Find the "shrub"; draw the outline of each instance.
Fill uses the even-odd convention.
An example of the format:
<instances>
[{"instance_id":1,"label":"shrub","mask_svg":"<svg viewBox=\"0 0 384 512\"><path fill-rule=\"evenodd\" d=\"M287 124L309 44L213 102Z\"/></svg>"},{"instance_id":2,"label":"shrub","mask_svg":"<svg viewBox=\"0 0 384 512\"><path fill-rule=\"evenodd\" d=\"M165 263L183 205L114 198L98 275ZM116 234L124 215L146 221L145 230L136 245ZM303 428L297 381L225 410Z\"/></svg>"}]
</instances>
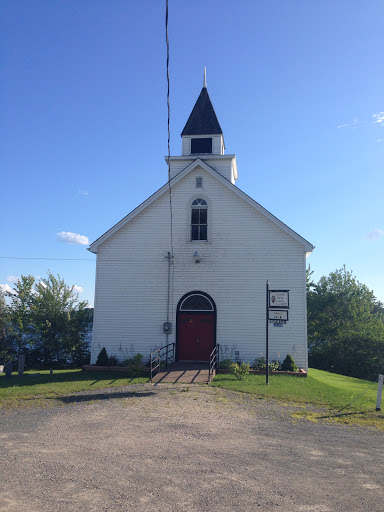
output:
<instances>
[{"instance_id":1,"label":"shrub","mask_svg":"<svg viewBox=\"0 0 384 512\"><path fill-rule=\"evenodd\" d=\"M233 373L238 380L242 380L248 375L250 370L250 366L249 363L231 363L230 367L231 373Z\"/></svg>"},{"instance_id":2,"label":"shrub","mask_svg":"<svg viewBox=\"0 0 384 512\"><path fill-rule=\"evenodd\" d=\"M127 367L129 371L129 375L132 377L138 377L142 375L143 367L143 355L139 353L132 357L128 358L123 361L122 366L126 366Z\"/></svg>"},{"instance_id":3,"label":"shrub","mask_svg":"<svg viewBox=\"0 0 384 512\"><path fill-rule=\"evenodd\" d=\"M226 358L224 359L219 361L218 366L219 369L230 369L231 363L232 365L232 360L230 358Z\"/></svg>"},{"instance_id":4,"label":"shrub","mask_svg":"<svg viewBox=\"0 0 384 512\"><path fill-rule=\"evenodd\" d=\"M264 356L261 357L256 359L252 367L258 370L266 370L266 360ZM280 367L280 363L278 360L274 360L269 363L269 371L275 371L279 369Z\"/></svg>"},{"instance_id":5,"label":"shrub","mask_svg":"<svg viewBox=\"0 0 384 512\"><path fill-rule=\"evenodd\" d=\"M110 358L109 358L106 350L105 347L103 347L100 352L97 359L96 364L98 366L108 366L110 361Z\"/></svg>"},{"instance_id":6,"label":"shrub","mask_svg":"<svg viewBox=\"0 0 384 512\"><path fill-rule=\"evenodd\" d=\"M274 360L269 363L269 370L272 371L276 371L280 369L280 362L278 360Z\"/></svg>"},{"instance_id":7,"label":"shrub","mask_svg":"<svg viewBox=\"0 0 384 512\"><path fill-rule=\"evenodd\" d=\"M109 366L117 366L118 362L118 360L116 356L115 355L111 355L109 358Z\"/></svg>"},{"instance_id":8,"label":"shrub","mask_svg":"<svg viewBox=\"0 0 384 512\"><path fill-rule=\"evenodd\" d=\"M253 365L253 368L257 370L265 370L266 368L266 363L265 356L264 358L263 356L256 359Z\"/></svg>"},{"instance_id":9,"label":"shrub","mask_svg":"<svg viewBox=\"0 0 384 512\"><path fill-rule=\"evenodd\" d=\"M298 371L298 368L293 358L290 354L287 354L287 355L282 364L282 369L286 371Z\"/></svg>"}]
</instances>

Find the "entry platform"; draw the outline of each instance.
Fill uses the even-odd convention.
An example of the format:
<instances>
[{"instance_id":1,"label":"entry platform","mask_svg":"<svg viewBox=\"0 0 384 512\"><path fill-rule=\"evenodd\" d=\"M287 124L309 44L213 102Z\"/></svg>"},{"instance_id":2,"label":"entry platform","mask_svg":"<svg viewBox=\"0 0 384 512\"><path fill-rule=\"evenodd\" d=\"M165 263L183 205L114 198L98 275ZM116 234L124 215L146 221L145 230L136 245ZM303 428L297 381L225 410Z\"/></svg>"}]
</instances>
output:
<instances>
[{"instance_id":1,"label":"entry platform","mask_svg":"<svg viewBox=\"0 0 384 512\"><path fill-rule=\"evenodd\" d=\"M184 384L203 383L210 383L209 363L180 362L175 362L156 374L151 381L154 383L180 383ZM215 371L211 375L211 379L215 376Z\"/></svg>"}]
</instances>

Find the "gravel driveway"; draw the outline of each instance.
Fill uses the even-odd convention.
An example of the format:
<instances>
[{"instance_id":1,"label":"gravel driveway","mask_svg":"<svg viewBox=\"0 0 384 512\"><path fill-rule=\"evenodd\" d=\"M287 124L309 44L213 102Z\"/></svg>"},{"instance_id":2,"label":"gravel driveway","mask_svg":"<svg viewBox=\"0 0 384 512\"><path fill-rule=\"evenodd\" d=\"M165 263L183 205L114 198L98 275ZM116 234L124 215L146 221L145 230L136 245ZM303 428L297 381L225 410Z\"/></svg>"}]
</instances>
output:
<instances>
[{"instance_id":1,"label":"gravel driveway","mask_svg":"<svg viewBox=\"0 0 384 512\"><path fill-rule=\"evenodd\" d=\"M292 409L277 402L204 386L146 385L102 391L95 394L83 393L57 400L48 400L40 407L2 412L0 419L0 442L2 463L0 467L0 511L60 511L167 511L172 510L205 511L319 511L382 512L384 508L384 434L380 432L339 425L292 420Z\"/></svg>"}]
</instances>

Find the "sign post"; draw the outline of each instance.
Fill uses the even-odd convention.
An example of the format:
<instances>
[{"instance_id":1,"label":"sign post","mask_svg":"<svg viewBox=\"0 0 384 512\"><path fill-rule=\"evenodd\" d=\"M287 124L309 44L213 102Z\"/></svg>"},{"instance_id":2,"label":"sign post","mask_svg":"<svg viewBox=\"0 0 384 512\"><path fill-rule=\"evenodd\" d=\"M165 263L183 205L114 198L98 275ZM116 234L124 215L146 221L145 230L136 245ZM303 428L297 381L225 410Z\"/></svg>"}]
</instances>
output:
<instances>
[{"instance_id":1,"label":"sign post","mask_svg":"<svg viewBox=\"0 0 384 512\"><path fill-rule=\"evenodd\" d=\"M381 411L381 405L382 395L383 389L384 375L379 375L378 384L377 400L376 405L376 411Z\"/></svg>"},{"instance_id":2,"label":"sign post","mask_svg":"<svg viewBox=\"0 0 384 512\"><path fill-rule=\"evenodd\" d=\"M269 290L269 282L267 279L266 286L266 385L269 385L269 329L268 325L270 321L275 326L280 326L280 327L288 321L289 297L289 290Z\"/></svg>"}]
</instances>

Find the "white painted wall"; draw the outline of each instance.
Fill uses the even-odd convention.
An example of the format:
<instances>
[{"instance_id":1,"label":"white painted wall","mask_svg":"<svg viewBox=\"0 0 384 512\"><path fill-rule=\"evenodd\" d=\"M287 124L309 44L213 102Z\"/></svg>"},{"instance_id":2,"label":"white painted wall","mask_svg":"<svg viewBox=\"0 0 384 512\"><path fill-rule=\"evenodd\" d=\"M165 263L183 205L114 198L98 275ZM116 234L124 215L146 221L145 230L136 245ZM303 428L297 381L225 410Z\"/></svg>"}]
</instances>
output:
<instances>
[{"instance_id":1,"label":"white painted wall","mask_svg":"<svg viewBox=\"0 0 384 512\"><path fill-rule=\"evenodd\" d=\"M190 159L177 158L171 157L170 164L170 175L171 179L173 178L192 163L196 159L191 157Z\"/></svg>"},{"instance_id":2,"label":"white painted wall","mask_svg":"<svg viewBox=\"0 0 384 512\"><path fill-rule=\"evenodd\" d=\"M170 177L173 178L197 159L199 158L233 184L235 184L236 179L235 172L237 173L236 160L235 155L200 155L189 158L187 157L171 157L170 162Z\"/></svg>"},{"instance_id":3,"label":"white painted wall","mask_svg":"<svg viewBox=\"0 0 384 512\"><path fill-rule=\"evenodd\" d=\"M270 221L202 168L195 168L172 188L174 257L171 280L171 311L172 333L169 337L169 342L175 341L177 303L185 293L195 290L206 292L215 300L217 308L217 341L224 352L239 350L241 360L253 362L255 358L265 354L265 283L269 280L271 289L290 289L289 323L280 328L269 326L270 358L283 360L287 353L291 353L299 367L307 369L305 250L303 245ZM92 360L94 364L101 348L105 346L109 354L122 359L138 352L148 356L150 351L166 343L166 336L161 329L166 318L167 296L167 261L163 254L170 250L170 230L169 195L164 194L99 246L97 259L95 309ZM192 200L202 195L210 200L210 238L208 242L189 242L189 206ZM196 176L203 176L203 189L195 189ZM195 264L192 255L197 250L201 256L201 263Z\"/></svg>"}]
</instances>

